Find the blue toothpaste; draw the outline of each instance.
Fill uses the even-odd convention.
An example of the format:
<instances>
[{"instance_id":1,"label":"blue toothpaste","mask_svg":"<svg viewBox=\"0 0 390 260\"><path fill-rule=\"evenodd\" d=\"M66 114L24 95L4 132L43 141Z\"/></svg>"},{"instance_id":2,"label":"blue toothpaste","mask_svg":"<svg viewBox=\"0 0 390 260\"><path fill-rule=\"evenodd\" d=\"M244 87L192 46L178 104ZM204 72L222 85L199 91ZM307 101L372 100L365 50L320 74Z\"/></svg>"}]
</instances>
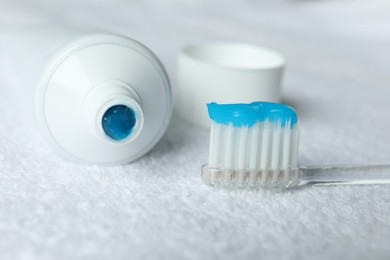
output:
<instances>
[{"instance_id":1,"label":"blue toothpaste","mask_svg":"<svg viewBox=\"0 0 390 260\"><path fill-rule=\"evenodd\" d=\"M248 104L218 104L213 102L208 104L207 103L208 112L211 119L217 123L222 124L232 124L236 127L246 126L250 127L259 122L267 120L275 123L280 122L282 127L289 123L291 127L297 123L298 117L294 109L287 105L278 103L264 102L255 102Z\"/></svg>"},{"instance_id":2,"label":"blue toothpaste","mask_svg":"<svg viewBox=\"0 0 390 260\"><path fill-rule=\"evenodd\" d=\"M130 108L124 105L115 105L107 110L104 115L102 121L102 125L105 133L112 139L118 141L125 139L131 135L136 124L136 115L134 111Z\"/></svg>"}]
</instances>

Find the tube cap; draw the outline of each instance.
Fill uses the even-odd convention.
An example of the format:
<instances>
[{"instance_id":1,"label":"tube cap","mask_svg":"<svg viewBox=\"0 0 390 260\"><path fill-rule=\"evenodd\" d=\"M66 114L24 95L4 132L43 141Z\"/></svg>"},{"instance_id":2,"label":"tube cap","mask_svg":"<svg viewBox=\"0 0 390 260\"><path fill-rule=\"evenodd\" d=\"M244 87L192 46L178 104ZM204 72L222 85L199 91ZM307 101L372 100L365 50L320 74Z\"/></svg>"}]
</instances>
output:
<instances>
[{"instance_id":1,"label":"tube cap","mask_svg":"<svg viewBox=\"0 0 390 260\"><path fill-rule=\"evenodd\" d=\"M210 127L210 120L207 113L206 104L211 102L224 103L249 103L255 101L261 101L280 102L280 88L283 69L285 62L283 56L272 50L248 44L240 43L218 42L195 45L190 45L183 48L179 54L178 61L178 87L176 95L176 113L182 118L198 126L206 128Z\"/></svg>"}]
</instances>

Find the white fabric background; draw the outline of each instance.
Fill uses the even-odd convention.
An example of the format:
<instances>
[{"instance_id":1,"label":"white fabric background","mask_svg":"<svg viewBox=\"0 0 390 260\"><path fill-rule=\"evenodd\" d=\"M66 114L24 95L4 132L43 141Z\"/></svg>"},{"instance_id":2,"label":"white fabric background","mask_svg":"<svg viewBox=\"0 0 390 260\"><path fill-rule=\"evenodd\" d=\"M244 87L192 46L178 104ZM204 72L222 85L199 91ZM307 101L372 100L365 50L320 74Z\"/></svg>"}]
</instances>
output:
<instances>
[{"instance_id":1,"label":"white fabric background","mask_svg":"<svg viewBox=\"0 0 390 260\"><path fill-rule=\"evenodd\" d=\"M207 161L208 145L208 132L191 126L175 117L166 134L155 148L143 158L130 165L110 167L83 166L64 161L55 155L27 116L30 108L25 106L24 91L34 86L22 86L18 71L8 69L8 61L0 58L0 259L297 259L390 259L390 186L361 186L311 187L280 193L252 192L240 194L213 191L200 182L200 166ZM142 42L156 52L166 66L175 89L175 66L177 50L184 44L212 40L233 40L253 43L273 48L284 54L288 62L283 85L284 101L294 106L300 115L302 125L300 152L300 164L378 163L390 161L390 4L387 0L357 1L307 1L301 0L247 1L156 1L28 1L0 0L0 30L58 24L99 28L128 35Z\"/></svg>"}]
</instances>

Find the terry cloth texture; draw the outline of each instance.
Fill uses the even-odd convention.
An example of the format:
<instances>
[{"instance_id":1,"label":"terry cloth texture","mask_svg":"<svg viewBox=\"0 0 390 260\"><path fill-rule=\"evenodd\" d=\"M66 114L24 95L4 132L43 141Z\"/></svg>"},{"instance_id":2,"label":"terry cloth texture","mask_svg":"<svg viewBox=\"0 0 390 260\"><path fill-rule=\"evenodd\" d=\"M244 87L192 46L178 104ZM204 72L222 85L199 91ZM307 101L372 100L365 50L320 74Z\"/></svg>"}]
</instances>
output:
<instances>
[{"instance_id":1,"label":"terry cloth texture","mask_svg":"<svg viewBox=\"0 0 390 260\"><path fill-rule=\"evenodd\" d=\"M113 167L84 166L65 161L55 154L40 134L30 117L27 92L34 86L21 84L24 75L9 65L16 61L1 55L7 50L0 50L0 259L232 259L390 259L390 186L358 186L308 187L283 193L251 192L240 194L216 191L202 184L199 169L207 160L209 133L174 117L167 132L155 148L140 160L128 165ZM253 43L280 51L288 61L283 84L283 100L298 110L301 121L300 164L390 163L390 5L387 0L325 1L282 0L268 1L205 1L150 0L146 1L58 1L0 0L0 31L24 29L55 25L94 28L126 35L136 39L152 49L166 66L175 92L176 56L179 48L186 44L216 40L228 40Z\"/></svg>"}]
</instances>

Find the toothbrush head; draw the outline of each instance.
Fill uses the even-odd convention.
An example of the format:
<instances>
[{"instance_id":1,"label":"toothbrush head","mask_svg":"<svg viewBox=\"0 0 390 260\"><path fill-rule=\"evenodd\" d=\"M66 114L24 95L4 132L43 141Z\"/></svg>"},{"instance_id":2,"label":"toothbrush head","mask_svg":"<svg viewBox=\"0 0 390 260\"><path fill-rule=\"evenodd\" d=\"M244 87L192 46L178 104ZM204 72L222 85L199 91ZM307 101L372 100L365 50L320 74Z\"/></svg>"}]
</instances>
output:
<instances>
[{"instance_id":1,"label":"toothbrush head","mask_svg":"<svg viewBox=\"0 0 390 260\"><path fill-rule=\"evenodd\" d=\"M294 186L298 180L297 160L299 139L299 121L296 112L289 106L283 104L266 102L255 102L248 104L223 104L211 103L207 105L209 114L212 121L211 129L209 155L209 164L202 167L202 179L207 185L230 188L283 188Z\"/></svg>"}]
</instances>

